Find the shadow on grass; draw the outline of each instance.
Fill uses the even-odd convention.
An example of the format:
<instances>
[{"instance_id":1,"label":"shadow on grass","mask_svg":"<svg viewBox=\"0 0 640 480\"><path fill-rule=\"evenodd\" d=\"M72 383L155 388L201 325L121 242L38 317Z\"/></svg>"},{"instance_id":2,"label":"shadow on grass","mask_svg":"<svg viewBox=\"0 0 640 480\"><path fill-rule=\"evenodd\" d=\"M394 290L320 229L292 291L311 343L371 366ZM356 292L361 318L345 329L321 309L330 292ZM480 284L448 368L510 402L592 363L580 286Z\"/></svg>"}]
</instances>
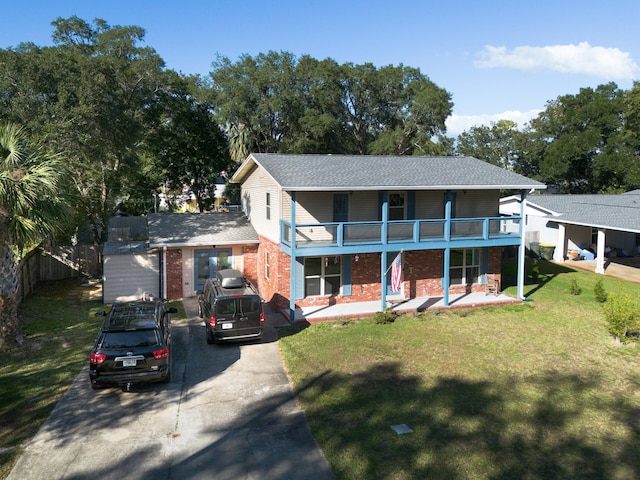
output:
<instances>
[{"instance_id":1,"label":"shadow on grass","mask_svg":"<svg viewBox=\"0 0 640 480\"><path fill-rule=\"evenodd\" d=\"M528 298L542 288L552 280L562 274L574 273L575 270L550 261L527 258L525 260L525 285L536 285L526 293ZM504 258L502 265L502 288L504 289L517 286L517 259L511 258Z\"/></svg>"},{"instance_id":2,"label":"shadow on grass","mask_svg":"<svg viewBox=\"0 0 640 480\"><path fill-rule=\"evenodd\" d=\"M422 385L418 378L401 375L399 364L383 363L355 376L326 372L302 385L298 392L315 437L328 458L337 478L482 478L501 479L524 478L640 478L640 458L635 453L640 447L640 420L636 406L626 399L597 399L601 381L595 377L586 379L554 372L526 378L482 382L443 376L429 386ZM404 435L397 435L389 426L405 423L414 432Z\"/></svg>"}]
</instances>

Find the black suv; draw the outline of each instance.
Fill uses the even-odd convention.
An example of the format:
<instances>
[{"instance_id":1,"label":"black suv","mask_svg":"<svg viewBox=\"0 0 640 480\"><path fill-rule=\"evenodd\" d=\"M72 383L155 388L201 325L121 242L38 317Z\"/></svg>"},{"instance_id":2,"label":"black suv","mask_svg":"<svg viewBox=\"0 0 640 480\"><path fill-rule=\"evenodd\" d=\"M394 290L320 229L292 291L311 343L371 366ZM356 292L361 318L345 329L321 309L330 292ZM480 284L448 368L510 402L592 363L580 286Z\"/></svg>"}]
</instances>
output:
<instances>
[{"instance_id":1,"label":"black suv","mask_svg":"<svg viewBox=\"0 0 640 480\"><path fill-rule=\"evenodd\" d=\"M101 386L119 386L127 390L134 384L154 382L168 382L170 378L170 314L178 312L176 308L166 308L161 300L115 303L108 314L103 311L96 313L96 316L107 316L98 335L94 348L90 355L89 373L91 385L95 389Z\"/></svg>"},{"instance_id":2,"label":"black suv","mask_svg":"<svg viewBox=\"0 0 640 480\"><path fill-rule=\"evenodd\" d=\"M232 269L225 269L217 272L216 277L206 280L203 290L198 292L199 310L199 316L204 319L207 343L211 344L221 341L229 341L258 339L262 336L264 321L264 316L261 298L256 289L249 281L245 279L240 271Z\"/></svg>"}]
</instances>

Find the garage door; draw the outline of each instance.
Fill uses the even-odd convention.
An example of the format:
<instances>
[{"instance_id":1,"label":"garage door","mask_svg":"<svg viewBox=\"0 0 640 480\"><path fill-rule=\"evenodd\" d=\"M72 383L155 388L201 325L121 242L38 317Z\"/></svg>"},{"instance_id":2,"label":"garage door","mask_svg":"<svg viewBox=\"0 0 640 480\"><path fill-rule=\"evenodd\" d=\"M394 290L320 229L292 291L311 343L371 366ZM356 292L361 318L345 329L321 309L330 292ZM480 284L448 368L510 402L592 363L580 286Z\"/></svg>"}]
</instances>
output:
<instances>
[{"instance_id":1,"label":"garage door","mask_svg":"<svg viewBox=\"0 0 640 480\"><path fill-rule=\"evenodd\" d=\"M140 299L144 293L160 298L159 253L153 253L116 254L104 255L103 260L103 303L112 303L116 301L126 301Z\"/></svg>"}]
</instances>

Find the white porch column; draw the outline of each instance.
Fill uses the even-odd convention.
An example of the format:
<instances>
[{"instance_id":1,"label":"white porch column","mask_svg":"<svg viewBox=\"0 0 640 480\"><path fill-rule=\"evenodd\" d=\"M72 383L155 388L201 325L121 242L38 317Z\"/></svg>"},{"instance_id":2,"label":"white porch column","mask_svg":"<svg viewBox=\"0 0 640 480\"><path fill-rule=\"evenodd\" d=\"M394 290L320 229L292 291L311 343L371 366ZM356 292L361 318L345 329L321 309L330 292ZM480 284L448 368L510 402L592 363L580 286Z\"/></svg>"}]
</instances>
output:
<instances>
[{"instance_id":1,"label":"white porch column","mask_svg":"<svg viewBox=\"0 0 640 480\"><path fill-rule=\"evenodd\" d=\"M605 265L605 243L606 239L605 230L601 229L598 229L597 239L596 258L596 266L595 273L604 274L605 272L604 263Z\"/></svg>"},{"instance_id":2,"label":"white porch column","mask_svg":"<svg viewBox=\"0 0 640 480\"><path fill-rule=\"evenodd\" d=\"M557 262L563 262L565 257L565 244L566 228L564 224L558 224L558 231L557 242L554 253L553 260Z\"/></svg>"},{"instance_id":3,"label":"white porch column","mask_svg":"<svg viewBox=\"0 0 640 480\"><path fill-rule=\"evenodd\" d=\"M519 300L525 300L524 292L525 276L525 237L526 211L526 191L522 190L520 193L520 221L519 225L520 245L518 251L517 297Z\"/></svg>"}]
</instances>

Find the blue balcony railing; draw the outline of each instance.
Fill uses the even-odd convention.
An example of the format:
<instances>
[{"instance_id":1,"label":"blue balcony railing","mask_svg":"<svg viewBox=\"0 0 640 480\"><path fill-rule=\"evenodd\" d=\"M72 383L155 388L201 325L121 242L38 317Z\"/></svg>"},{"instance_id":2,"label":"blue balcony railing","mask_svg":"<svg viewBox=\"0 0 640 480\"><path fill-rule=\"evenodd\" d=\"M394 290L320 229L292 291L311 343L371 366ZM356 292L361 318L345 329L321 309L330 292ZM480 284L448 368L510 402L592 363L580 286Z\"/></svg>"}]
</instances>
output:
<instances>
[{"instance_id":1,"label":"blue balcony railing","mask_svg":"<svg viewBox=\"0 0 640 480\"><path fill-rule=\"evenodd\" d=\"M447 220L441 219L388 221L385 228L383 221L361 222L341 222L296 224L294 244L291 222L281 221L281 243L289 248L340 247L363 245L404 244L414 244L418 249L420 244L426 249L429 242L453 242L464 240L485 240L510 239L510 244L519 237L519 231L507 227L508 224L517 224L521 217L486 217L482 218L456 218L451 220L447 229Z\"/></svg>"}]
</instances>

